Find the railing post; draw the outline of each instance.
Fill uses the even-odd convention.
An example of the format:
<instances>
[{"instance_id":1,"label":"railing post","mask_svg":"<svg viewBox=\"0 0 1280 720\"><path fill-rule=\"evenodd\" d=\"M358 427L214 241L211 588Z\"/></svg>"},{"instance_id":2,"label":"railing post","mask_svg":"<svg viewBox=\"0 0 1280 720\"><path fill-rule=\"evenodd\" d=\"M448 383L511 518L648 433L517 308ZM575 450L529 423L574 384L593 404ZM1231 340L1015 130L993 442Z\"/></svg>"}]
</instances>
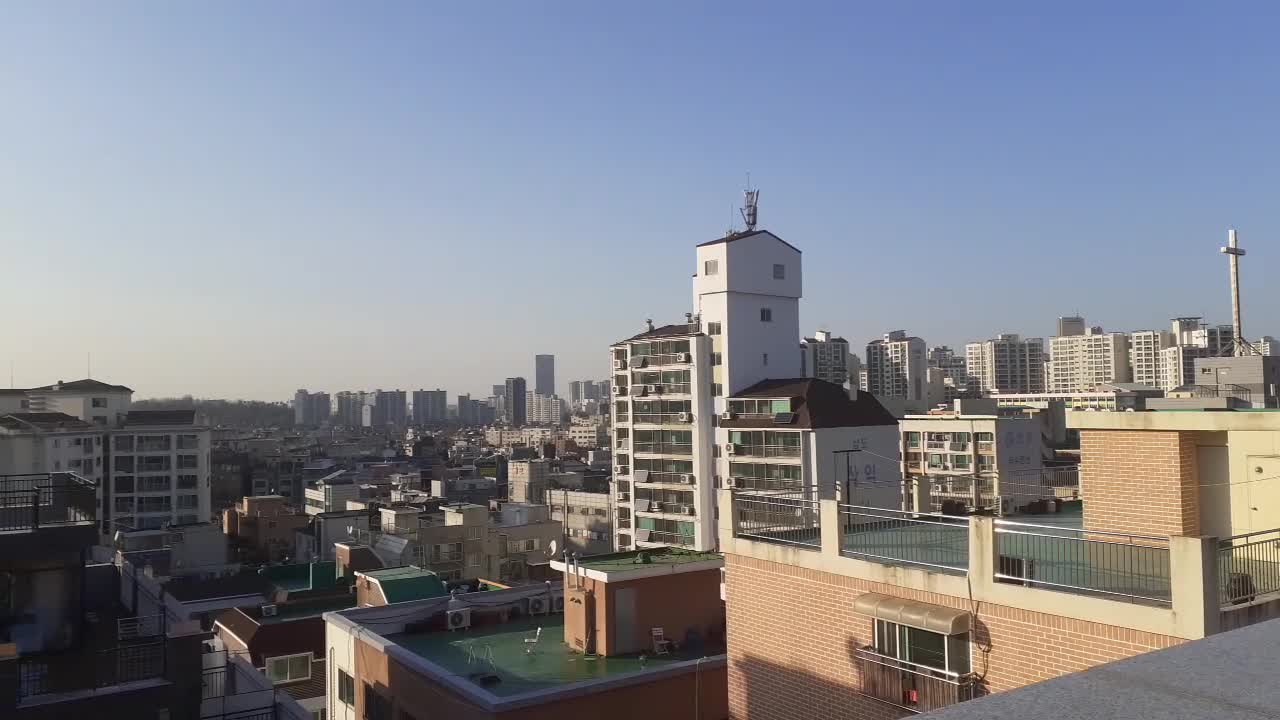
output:
<instances>
[{"instance_id":1,"label":"railing post","mask_svg":"<svg viewBox=\"0 0 1280 720\"><path fill-rule=\"evenodd\" d=\"M833 499L824 499L819 501L819 512L821 547L821 554L838 557L840 553L842 536L840 522L839 502Z\"/></svg>"},{"instance_id":2,"label":"railing post","mask_svg":"<svg viewBox=\"0 0 1280 720\"><path fill-rule=\"evenodd\" d=\"M32 488L32 497L31 510L32 514L31 525L32 529L39 529L39 488Z\"/></svg>"},{"instance_id":3,"label":"railing post","mask_svg":"<svg viewBox=\"0 0 1280 720\"><path fill-rule=\"evenodd\" d=\"M1169 538L1170 586L1175 635L1187 639L1199 639L1219 632L1220 624L1218 553L1218 539L1214 537L1197 537L1175 536Z\"/></svg>"},{"instance_id":4,"label":"railing post","mask_svg":"<svg viewBox=\"0 0 1280 720\"><path fill-rule=\"evenodd\" d=\"M994 582L996 543L993 517L974 515L969 518L969 530L968 575L970 586L975 597L982 598Z\"/></svg>"}]
</instances>

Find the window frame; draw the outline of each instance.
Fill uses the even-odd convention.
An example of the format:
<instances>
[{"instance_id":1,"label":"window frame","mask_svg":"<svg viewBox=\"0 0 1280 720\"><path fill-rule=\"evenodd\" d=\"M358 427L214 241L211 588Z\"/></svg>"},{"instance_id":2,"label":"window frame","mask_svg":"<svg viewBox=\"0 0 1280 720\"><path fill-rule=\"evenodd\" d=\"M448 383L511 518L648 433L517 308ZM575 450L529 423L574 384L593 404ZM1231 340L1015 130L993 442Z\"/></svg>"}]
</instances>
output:
<instances>
[{"instance_id":1,"label":"window frame","mask_svg":"<svg viewBox=\"0 0 1280 720\"><path fill-rule=\"evenodd\" d=\"M785 264L775 263L773 266L773 279L778 280L785 280Z\"/></svg>"},{"instance_id":2,"label":"window frame","mask_svg":"<svg viewBox=\"0 0 1280 720\"><path fill-rule=\"evenodd\" d=\"M768 307L761 307L760 310L760 322L772 322L772 309Z\"/></svg>"},{"instance_id":3,"label":"window frame","mask_svg":"<svg viewBox=\"0 0 1280 720\"><path fill-rule=\"evenodd\" d=\"M970 640L971 632L967 632L948 635L878 618L874 618L872 647L876 653L908 664L925 672L936 672L951 676L962 676L972 673L972 644ZM926 658L912 658L911 648L920 646L911 642L911 636L916 633L926 634L940 638L943 651L942 667L929 663ZM955 652L956 646L963 643L966 652L962 655ZM904 640L906 644L906 652L903 651Z\"/></svg>"},{"instance_id":4,"label":"window frame","mask_svg":"<svg viewBox=\"0 0 1280 720\"><path fill-rule=\"evenodd\" d=\"M305 681L311 679L312 673L312 665L314 661L314 653L309 652L269 657L264 659L264 674L274 685ZM306 658L306 677L293 677L290 663L300 658ZM273 663L281 663L285 663L286 679L276 679L273 675Z\"/></svg>"}]
</instances>

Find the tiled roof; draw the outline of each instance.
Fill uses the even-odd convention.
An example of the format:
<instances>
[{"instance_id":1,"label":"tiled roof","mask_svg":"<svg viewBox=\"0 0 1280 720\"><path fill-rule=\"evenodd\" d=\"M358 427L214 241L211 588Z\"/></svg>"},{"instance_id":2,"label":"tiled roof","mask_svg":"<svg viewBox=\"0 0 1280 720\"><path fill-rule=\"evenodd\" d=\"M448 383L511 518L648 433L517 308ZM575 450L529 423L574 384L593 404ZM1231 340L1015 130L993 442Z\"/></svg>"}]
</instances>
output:
<instances>
[{"instance_id":1,"label":"tiled roof","mask_svg":"<svg viewBox=\"0 0 1280 720\"><path fill-rule=\"evenodd\" d=\"M84 379L68 382L59 382L51 385L30 389L30 393L42 394L63 392L70 393L103 392L133 392L131 388L121 385L114 385L90 379Z\"/></svg>"},{"instance_id":2,"label":"tiled roof","mask_svg":"<svg viewBox=\"0 0 1280 720\"><path fill-rule=\"evenodd\" d=\"M701 334L700 329L688 323L679 323L659 327L636 335L613 344L619 344L633 341L674 337L687 337Z\"/></svg>"},{"instance_id":3,"label":"tiled roof","mask_svg":"<svg viewBox=\"0 0 1280 720\"><path fill-rule=\"evenodd\" d=\"M17 412L0 417L0 427L15 430L81 430L90 429L94 426L74 416L59 412Z\"/></svg>"},{"instance_id":4,"label":"tiled roof","mask_svg":"<svg viewBox=\"0 0 1280 720\"><path fill-rule=\"evenodd\" d=\"M896 425L898 421L871 394L858 390L852 400L843 387L826 381L812 378L766 379L734 395L729 399L772 399L795 398L792 422L784 424L775 423L773 418L722 420L719 426L734 429L786 429L793 428L812 429L869 426Z\"/></svg>"}]
</instances>

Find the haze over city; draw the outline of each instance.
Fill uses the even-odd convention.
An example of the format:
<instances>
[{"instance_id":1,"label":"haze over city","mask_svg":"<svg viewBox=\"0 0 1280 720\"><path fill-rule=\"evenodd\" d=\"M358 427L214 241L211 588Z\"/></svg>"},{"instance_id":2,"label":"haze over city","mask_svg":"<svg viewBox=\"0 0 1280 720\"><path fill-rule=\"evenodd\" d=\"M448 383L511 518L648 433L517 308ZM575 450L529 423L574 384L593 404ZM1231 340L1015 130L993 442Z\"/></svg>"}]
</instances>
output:
<instances>
[{"instance_id":1,"label":"haze over city","mask_svg":"<svg viewBox=\"0 0 1280 720\"><path fill-rule=\"evenodd\" d=\"M187 6L30 3L7 6L1 31L0 236L9 273L1 292L9 312L0 367L21 388L84 377L90 353L93 377L130 384L140 397L176 395L284 400L297 388L438 387L483 395L505 376L533 376L533 353L555 353L561 393L570 379L605 377L608 344L689 311L693 247L734 225L747 171L761 191L760 224L803 250L806 273L801 328L829 328L860 346L898 327L936 344L957 345L1007 332L1049 337L1056 316L1078 313L1112 331L1166 326L1174 314L1230 322L1225 261L1217 252L1231 224L1240 229L1246 334L1274 333L1262 310L1280 306L1280 288L1265 281L1276 261L1277 95L1272 6L1213 8L1096 4L1053 9L1015 4L913 7L644 4L326 7L302 4Z\"/></svg>"}]
</instances>

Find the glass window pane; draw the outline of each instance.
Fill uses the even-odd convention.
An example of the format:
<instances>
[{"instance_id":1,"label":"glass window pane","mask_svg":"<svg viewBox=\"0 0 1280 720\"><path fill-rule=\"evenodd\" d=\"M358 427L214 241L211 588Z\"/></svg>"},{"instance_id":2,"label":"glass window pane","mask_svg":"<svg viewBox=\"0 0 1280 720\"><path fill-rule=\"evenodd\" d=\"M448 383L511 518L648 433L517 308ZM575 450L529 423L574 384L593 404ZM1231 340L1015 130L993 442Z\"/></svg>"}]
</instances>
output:
<instances>
[{"instance_id":1,"label":"glass window pane","mask_svg":"<svg viewBox=\"0 0 1280 720\"><path fill-rule=\"evenodd\" d=\"M936 633L914 628L906 628L906 660L918 664L939 669L946 669L946 636Z\"/></svg>"}]
</instances>

